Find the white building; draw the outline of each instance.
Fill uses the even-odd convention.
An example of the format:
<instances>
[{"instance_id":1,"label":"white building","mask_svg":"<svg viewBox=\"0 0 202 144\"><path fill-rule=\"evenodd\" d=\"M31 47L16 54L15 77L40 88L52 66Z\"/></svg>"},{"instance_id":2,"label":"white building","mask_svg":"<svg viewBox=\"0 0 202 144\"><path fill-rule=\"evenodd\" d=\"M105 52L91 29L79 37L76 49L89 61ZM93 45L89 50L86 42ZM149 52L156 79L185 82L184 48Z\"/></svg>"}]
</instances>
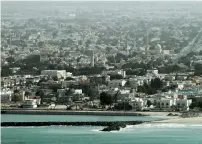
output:
<instances>
[{"instance_id":1,"label":"white building","mask_svg":"<svg viewBox=\"0 0 202 144\"><path fill-rule=\"evenodd\" d=\"M189 109L190 104L191 106L192 100L190 99L179 99L175 100L175 105L178 107L182 107L183 109L188 111Z\"/></svg>"},{"instance_id":2,"label":"white building","mask_svg":"<svg viewBox=\"0 0 202 144\"><path fill-rule=\"evenodd\" d=\"M66 75L66 77L73 77L73 74L71 72L67 72Z\"/></svg>"},{"instance_id":3,"label":"white building","mask_svg":"<svg viewBox=\"0 0 202 144\"><path fill-rule=\"evenodd\" d=\"M158 70L157 69L153 69L151 70L147 70L147 73L152 73L150 74L158 75Z\"/></svg>"},{"instance_id":4,"label":"white building","mask_svg":"<svg viewBox=\"0 0 202 144\"><path fill-rule=\"evenodd\" d=\"M147 101L144 100L144 99L136 97L135 99L134 97L133 101L132 99L130 103L131 103L133 107L137 110L142 110L146 107Z\"/></svg>"},{"instance_id":5,"label":"white building","mask_svg":"<svg viewBox=\"0 0 202 144\"><path fill-rule=\"evenodd\" d=\"M178 89L181 90L184 88L184 84L182 83L178 83Z\"/></svg>"},{"instance_id":6,"label":"white building","mask_svg":"<svg viewBox=\"0 0 202 144\"><path fill-rule=\"evenodd\" d=\"M160 99L155 102L157 102L157 106L162 109L169 109L173 106L176 106L178 108L182 108L180 109L188 111L189 109L190 104L191 106L192 100L190 99L178 99L172 98L174 99Z\"/></svg>"},{"instance_id":7,"label":"white building","mask_svg":"<svg viewBox=\"0 0 202 144\"><path fill-rule=\"evenodd\" d=\"M22 105L23 108L37 108L37 100L25 100L23 104Z\"/></svg>"},{"instance_id":8,"label":"white building","mask_svg":"<svg viewBox=\"0 0 202 144\"><path fill-rule=\"evenodd\" d=\"M165 80L172 81L174 81L176 76L174 75L165 75Z\"/></svg>"},{"instance_id":9,"label":"white building","mask_svg":"<svg viewBox=\"0 0 202 144\"><path fill-rule=\"evenodd\" d=\"M124 79L126 76L126 71L122 70L114 70L112 71L105 71L104 74L113 75L121 75Z\"/></svg>"},{"instance_id":10,"label":"white building","mask_svg":"<svg viewBox=\"0 0 202 144\"><path fill-rule=\"evenodd\" d=\"M124 86L125 85L127 81L125 80L111 80L113 81L109 81L108 85L110 86L108 87L115 87Z\"/></svg>"},{"instance_id":11,"label":"white building","mask_svg":"<svg viewBox=\"0 0 202 144\"><path fill-rule=\"evenodd\" d=\"M161 99L156 101L158 107L161 108L170 108L173 104L174 106L174 100L172 99Z\"/></svg>"},{"instance_id":12,"label":"white building","mask_svg":"<svg viewBox=\"0 0 202 144\"><path fill-rule=\"evenodd\" d=\"M74 94L82 94L82 89L75 89L74 92Z\"/></svg>"},{"instance_id":13,"label":"white building","mask_svg":"<svg viewBox=\"0 0 202 144\"><path fill-rule=\"evenodd\" d=\"M163 50L163 54L166 55L170 55L170 51L168 50Z\"/></svg>"},{"instance_id":14,"label":"white building","mask_svg":"<svg viewBox=\"0 0 202 144\"><path fill-rule=\"evenodd\" d=\"M41 70L41 75L45 75L53 77L62 78L66 79L67 75L66 70L43 70L42 72Z\"/></svg>"}]
</instances>

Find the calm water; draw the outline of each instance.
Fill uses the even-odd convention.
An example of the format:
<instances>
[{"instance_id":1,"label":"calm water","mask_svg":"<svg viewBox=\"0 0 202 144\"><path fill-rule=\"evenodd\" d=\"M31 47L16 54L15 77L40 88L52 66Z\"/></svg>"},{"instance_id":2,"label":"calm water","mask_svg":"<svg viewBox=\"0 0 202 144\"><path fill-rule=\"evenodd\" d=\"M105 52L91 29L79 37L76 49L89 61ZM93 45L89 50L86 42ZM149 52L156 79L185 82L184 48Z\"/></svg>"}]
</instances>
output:
<instances>
[{"instance_id":1,"label":"calm water","mask_svg":"<svg viewBox=\"0 0 202 144\"><path fill-rule=\"evenodd\" d=\"M24 122L45 121L70 121L68 122L77 121L130 121L134 120L147 121L159 120L168 119L165 117L153 117L135 116L94 116L76 115L20 115L18 114L14 115L8 114L4 114L2 115L1 116L1 121L4 122Z\"/></svg>"},{"instance_id":2,"label":"calm water","mask_svg":"<svg viewBox=\"0 0 202 144\"><path fill-rule=\"evenodd\" d=\"M48 127L28 127L6 128L1 128L2 132L2 138L1 140L2 144L96 144L155 144L202 144L202 125L189 125L169 124L163 125L165 124L153 125L146 124L144 125L128 126L128 127L118 132L102 132L98 131L103 127L74 127L76 126L58 127L54 126Z\"/></svg>"}]
</instances>

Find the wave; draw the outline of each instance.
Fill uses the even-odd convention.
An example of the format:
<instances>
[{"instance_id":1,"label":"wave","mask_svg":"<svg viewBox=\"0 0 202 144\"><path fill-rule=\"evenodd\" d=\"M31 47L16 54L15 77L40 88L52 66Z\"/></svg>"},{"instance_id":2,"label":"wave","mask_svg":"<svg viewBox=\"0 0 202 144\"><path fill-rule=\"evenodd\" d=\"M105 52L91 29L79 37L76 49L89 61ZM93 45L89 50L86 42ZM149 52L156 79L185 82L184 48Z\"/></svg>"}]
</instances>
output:
<instances>
[{"instance_id":1,"label":"wave","mask_svg":"<svg viewBox=\"0 0 202 144\"><path fill-rule=\"evenodd\" d=\"M134 125L126 125L126 127L124 128L120 128L120 130L118 131L109 131L112 133L116 133L123 132L130 131L134 129ZM93 129L90 131L95 132L101 132L103 131L99 131L101 130L105 127L101 127L100 129ZM104 133L106 133L106 132L102 132Z\"/></svg>"},{"instance_id":2,"label":"wave","mask_svg":"<svg viewBox=\"0 0 202 144\"><path fill-rule=\"evenodd\" d=\"M101 132L103 131L99 131L103 128L99 129L95 129L91 130L93 132Z\"/></svg>"}]
</instances>

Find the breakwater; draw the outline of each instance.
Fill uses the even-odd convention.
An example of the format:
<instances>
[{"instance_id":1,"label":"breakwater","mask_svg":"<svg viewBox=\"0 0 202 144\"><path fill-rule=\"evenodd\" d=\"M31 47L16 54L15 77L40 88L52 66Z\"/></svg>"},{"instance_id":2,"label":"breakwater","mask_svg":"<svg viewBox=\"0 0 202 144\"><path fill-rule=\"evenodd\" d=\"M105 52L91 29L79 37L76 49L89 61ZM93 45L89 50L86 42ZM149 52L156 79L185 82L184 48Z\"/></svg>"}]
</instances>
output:
<instances>
[{"instance_id":1,"label":"breakwater","mask_svg":"<svg viewBox=\"0 0 202 144\"><path fill-rule=\"evenodd\" d=\"M20 127L24 126L22 127L31 126L109 126L117 124L119 125L123 124L128 125L136 125L144 123L146 121L115 121L111 122L107 121L98 121L96 122L1 122L1 126L4 127L17 127L22 126Z\"/></svg>"},{"instance_id":2,"label":"breakwater","mask_svg":"<svg viewBox=\"0 0 202 144\"><path fill-rule=\"evenodd\" d=\"M35 109L37 110L23 109L24 110L18 109L14 109L8 110L2 109L1 112L1 114L25 114L29 115L27 114L34 115L89 115L106 116L149 116L147 115L141 114L136 112L132 112L116 111L73 111L57 110L39 110Z\"/></svg>"}]
</instances>

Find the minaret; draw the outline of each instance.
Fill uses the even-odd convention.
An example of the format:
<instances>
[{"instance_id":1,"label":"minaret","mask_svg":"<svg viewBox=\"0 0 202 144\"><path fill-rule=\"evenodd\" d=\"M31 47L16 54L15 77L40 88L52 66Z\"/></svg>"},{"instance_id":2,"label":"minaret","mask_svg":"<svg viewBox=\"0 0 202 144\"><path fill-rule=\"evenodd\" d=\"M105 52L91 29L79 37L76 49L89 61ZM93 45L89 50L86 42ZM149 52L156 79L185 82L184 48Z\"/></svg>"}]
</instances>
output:
<instances>
[{"instance_id":1,"label":"minaret","mask_svg":"<svg viewBox=\"0 0 202 144\"><path fill-rule=\"evenodd\" d=\"M104 59L103 64L105 68L106 66L106 59L107 61L106 56L104 53Z\"/></svg>"},{"instance_id":2,"label":"minaret","mask_svg":"<svg viewBox=\"0 0 202 144\"><path fill-rule=\"evenodd\" d=\"M41 30L40 35L40 41L43 41L43 30Z\"/></svg>"},{"instance_id":3,"label":"minaret","mask_svg":"<svg viewBox=\"0 0 202 144\"><path fill-rule=\"evenodd\" d=\"M128 46L128 42L126 40L126 45L127 55L131 54L130 53L129 50L130 52L130 47Z\"/></svg>"},{"instance_id":4,"label":"minaret","mask_svg":"<svg viewBox=\"0 0 202 144\"><path fill-rule=\"evenodd\" d=\"M118 46L120 49L120 38L118 41Z\"/></svg>"},{"instance_id":5,"label":"minaret","mask_svg":"<svg viewBox=\"0 0 202 144\"><path fill-rule=\"evenodd\" d=\"M133 44L133 46L134 44L133 49L136 50L136 38L134 38Z\"/></svg>"},{"instance_id":6,"label":"minaret","mask_svg":"<svg viewBox=\"0 0 202 144\"><path fill-rule=\"evenodd\" d=\"M91 63L91 67L94 67L94 49L92 50Z\"/></svg>"},{"instance_id":7,"label":"minaret","mask_svg":"<svg viewBox=\"0 0 202 144\"><path fill-rule=\"evenodd\" d=\"M146 45L145 50L146 56L148 53L148 49L149 39L148 35L148 31L147 29L146 36Z\"/></svg>"},{"instance_id":8,"label":"minaret","mask_svg":"<svg viewBox=\"0 0 202 144\"><path fill-rule=\"evenodd\" d=\"M9 43L9 47L11 47L11 40L12 38L11 33L10 31L10 36Z\"/></svg>"}]
</instances>

